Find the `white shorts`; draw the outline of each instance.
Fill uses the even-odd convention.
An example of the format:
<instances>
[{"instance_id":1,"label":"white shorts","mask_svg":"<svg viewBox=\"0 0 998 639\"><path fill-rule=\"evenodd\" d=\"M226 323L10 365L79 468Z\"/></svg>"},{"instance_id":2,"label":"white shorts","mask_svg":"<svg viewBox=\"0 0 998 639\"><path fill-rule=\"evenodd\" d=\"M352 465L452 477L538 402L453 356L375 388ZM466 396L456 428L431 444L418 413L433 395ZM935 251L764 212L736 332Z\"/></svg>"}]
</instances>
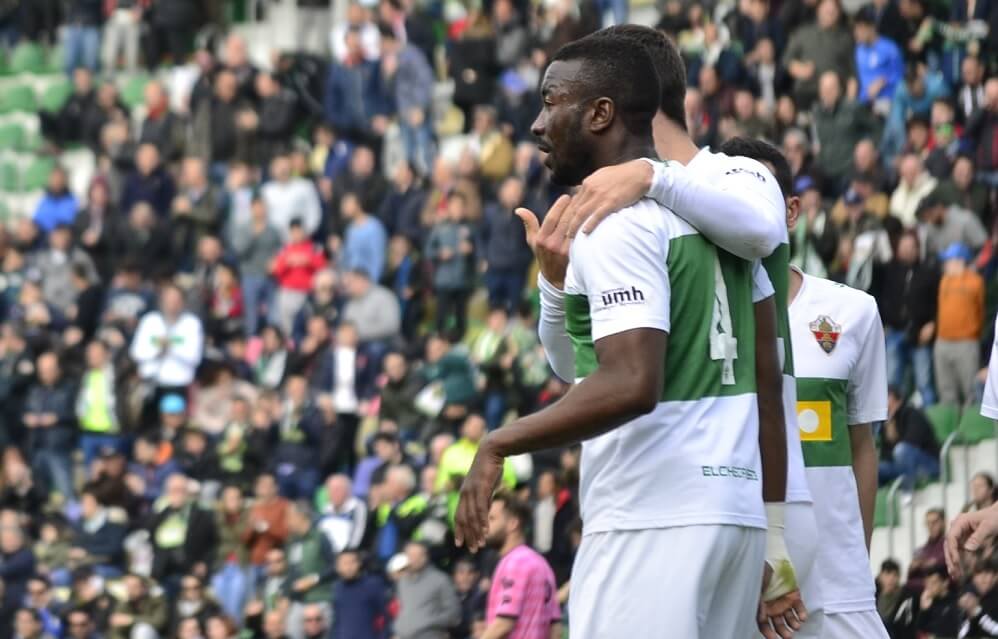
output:
<instances>
[{"instance_id":1,"label":"white shorts","mask_svg":"<svg viewBox=\"0 0 998 639\"><path fill-rule=\"evenodd\" d=\"M754 625L765 557L765 530L723 525L703 525L642 530L596 533L584 536L573 566L569 611L570 639L662 639L667 636L686 639L715 639L734 636L749 623Z\"/></svg>"},{"instance_id":2,"label":"white shorts","mask_svg":"<svg viewBox=\"0 0 998 639\"><path fill-rule=\"evenodd\" d=\"M826 613L822 639L889 639L889 636L879 615L875 610L843 613Z\"/></svg>"},{"instance_id":3,"label":"white shorts","mask_svg":"<svg viewBox=\"0 0 998 639\"><path fill-rule=\"evenodd\" d=\"M819 544L819 533L812 503L788 503L785 507L785 540L800 586L802 599L808 612L808 620L794 635L795 639L818 639L822 638L823 614L823 602L819 576L814 568ZM754 623L748 635L756 639L762 636Z\"/></svg>"}]
</instances>

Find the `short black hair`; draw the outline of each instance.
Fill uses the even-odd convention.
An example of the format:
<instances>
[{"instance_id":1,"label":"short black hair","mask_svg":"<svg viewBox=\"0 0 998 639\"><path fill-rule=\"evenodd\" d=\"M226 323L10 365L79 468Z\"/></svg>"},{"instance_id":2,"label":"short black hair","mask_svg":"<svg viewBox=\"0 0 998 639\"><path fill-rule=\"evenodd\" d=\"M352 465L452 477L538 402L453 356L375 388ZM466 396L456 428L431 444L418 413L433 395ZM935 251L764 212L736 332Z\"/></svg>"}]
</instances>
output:
<instances>
[{"instance_id":1,"label":"short black hair","mask_svg":"<svg viewBox=\"0 0 998 639\"><path fill-rule=\"evenodd\" d=\"M632 39L623 37L609 37L600 31L562 46L551 61L581 61L585 63L575 82L583 86L587 98L611 97L615 105L615 114L630 132L638 135L651 133L651 124L658 107L659 83L651 56L646 48Z\"/></svg>"},{"instance_id":2,"label":"short black hair","mask_svg":"<svg viewBox=\"0 0 998 639\"><path fill-rule=\"evenodd\" d=\"M676 46L664 32L645 26L633 24L611 26L598 32L596 36L624 38L642 45L648 52L659 80L659 108L670 121L686 130L685 98L687 78L686 67Z\"/></svg>"},{"instance_id":3,"label":"short black hair","mask_svg":"<svg viewBox=\"0 0 998 639\"><path fill-rule=\"evenodd\" d=\"M527 528L531 522L532 518L532 513L528 505L509 492L501 491L494 496L493 501L502 504L505 513L518 521L521 533L526 534Z\"/></svg>"},{"instance_id":4,"label":"short black hair","mask_svg":"<svg viewBox=\"0 0 998 639\"><path fill-rule=\"evenodd\" d=\"M882 573L884 572L900 574L901 570L898 562L892 559L887 559L882 562L880 569Z\"/></svg>"},{"instance_id":5,"label":"short black hair","mask_svg":"<svg viewBox=\"0 0 998 639\"><path fill-rule=\"evenodd\" d=\"M793 175L789 163L781 151L773 145L762 140L743 137L733 137L722 144L719 150L723 153L730 156L743 156L771 166L784 197L790 197L793 193Z\"/></svg>"}]
</instances>

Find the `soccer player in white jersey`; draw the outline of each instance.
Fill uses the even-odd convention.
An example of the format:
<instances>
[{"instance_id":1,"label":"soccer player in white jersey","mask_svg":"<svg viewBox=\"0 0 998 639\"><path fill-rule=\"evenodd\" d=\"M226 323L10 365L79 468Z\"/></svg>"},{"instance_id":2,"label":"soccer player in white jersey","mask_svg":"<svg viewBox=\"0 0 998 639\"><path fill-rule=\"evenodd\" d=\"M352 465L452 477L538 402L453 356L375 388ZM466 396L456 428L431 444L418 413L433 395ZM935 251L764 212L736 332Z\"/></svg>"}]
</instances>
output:
<instances>
[{"instance_id":1,"label":"soccer player in white jersey","mask_svg":"<svg viewBox=\"0 0 998 639\"><path fill-rule=\"evenodd\" d=\"M815 512L822 535L814 575L820 580L824 603L824 625L821 636L827 639L889 639L876 608L874 583L869 568L869 549L877 487L878 458L871 425L887 418L886 352L882 324L875 300L864 292L792 269L790 273L790 320L797 387L797 414L809 484L814 498ZM762 141L735 138L722 145L722 151L754 158L769 165L787 196L788 227L793 232L799 211L799 201L791 194L792 173L788 163L778 149Z\"/></svg>"},{"instance_id":2,"label":"soccer player in white jersey","mask_svg":"<svg viewBox=\"0 0 998 639\"><path fill-rule=\"evenodd\" d=\"M573 573L570 607L572 639L656 639L666 636L700 639L730 638L755 621L766 548L766 515L762 500L755 367L753 298L773 294L763 270L720 250L672 212L647 199L614 215L598 232L574 242L562 272L567 330L574 346L576 387L554 405L490 433L482 442L463 486L455 520L455 539L475 550L483 543L489 501L506 456L583 440L579 494L585 530ZM597 169L619 161L654 155L651 124L658 105L657 75L647 50L627 39L590 36L565 46L554 57L542 82L543 109L531 128L548 154L546 162L557 182L573 186Z\"/></svg>"},{"instance_id":3,"label":"soccer player in white jersey","mask_svg":"<svg viewBox=\"0 0 998 639\"><path fill-rule=\"evenodd\" d=\"M796 420L796 396L786 308L789 256L783 195L770 171L755 160L698 149L685 131L684 112L685 69L677 50L662 33L635 24L604 29L600 34L619 34L637 41L651 52L662 87L660 109L653 125L658 156L674 161L666 164L638 161L602 169L586 179L566 211L570 237L587 218L590 229L612 212L647 195L676 212L720 247L744 259L761 261L775 289L770 318L776 311L776 325L771 329L782 342L773 377L766 379L760 370L759 388L760 406L766 408L765 390L775 389L775 429L781 436L776 445L786 451L783 474L787 478L776 498L766 495L771 543L767 555L767 562L777 566L786 552L783 541L783 519L786 523L786 544L799 580L803 586L805 611L795 584L790 589L775 579L763 599L773 602L766 608L767 618L760 619L760 629L766 637L789 636L794 629L804 639L820 637L821 593L814 580L808 578L817 548L818 532L806 480ZM561 292L544 280L543 255L539 255L542 264L540 336L556 374L571 380L572 353L564 338ZM761 330L764 320L763 303L758 306L756 317ZM523 216L528 223L528 237L534 224L532 215ZM766 442L762 441L764 463L768 469ZM767 337L757 334L756 344L765 344ZM764 433L767 415L759 414ZM782 406L779 389L782 368ZM799 620L811 619L802 629Z\"/></svg>"},{"instance_id":4,"label":"soccer player in white jersey","mask_svg":"<svg viewBox=\"0 0 998 639\"><path fill-rule=\"evenodd\" d=\"M987 375L981 408L981 415L993 419L998 419L998 356L998 318L996 318L995 328L995 332L989 365L987 371Z\"/></svg>"}]
</instances>

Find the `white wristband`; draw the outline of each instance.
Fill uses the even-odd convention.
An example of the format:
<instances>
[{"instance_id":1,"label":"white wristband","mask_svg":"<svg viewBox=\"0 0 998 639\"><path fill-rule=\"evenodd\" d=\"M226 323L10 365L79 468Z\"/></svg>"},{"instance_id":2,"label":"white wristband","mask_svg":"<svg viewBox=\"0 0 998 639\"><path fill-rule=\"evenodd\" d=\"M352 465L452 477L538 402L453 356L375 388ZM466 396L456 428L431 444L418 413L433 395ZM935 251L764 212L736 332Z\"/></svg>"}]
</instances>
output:
<instances>
[{"instance_id":1,"label":"white wristband","mask_svg":"<svg viewBox=\"0 0 998 639\"><path fill-rule=\"evenodd\" d=\"M771 601L799 589L795 572L784 538L785 528L785 504L781 502L772 502L765 505L768 526L766 538L766 561L773 570L773 574L763 595L763 601Z\"/></svg>"}]
</instances>

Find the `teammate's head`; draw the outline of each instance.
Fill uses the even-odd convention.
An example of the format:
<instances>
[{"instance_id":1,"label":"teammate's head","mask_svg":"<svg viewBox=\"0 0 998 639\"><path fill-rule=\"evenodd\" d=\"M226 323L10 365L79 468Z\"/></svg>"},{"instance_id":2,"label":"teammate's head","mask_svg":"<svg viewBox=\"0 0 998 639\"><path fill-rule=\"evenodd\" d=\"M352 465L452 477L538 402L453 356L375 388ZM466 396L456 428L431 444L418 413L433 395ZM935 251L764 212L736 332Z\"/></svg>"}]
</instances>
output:
<instances>
[{"instance_id":1,"label":"teammate's head","mask_svg":"<svg viewBox=\"0 0 998 639\"><path fill-rule=\"evenodd\" d=\"M486 542L491 547L499 549L506 545L508 541L522 542L525 537L527 525L531 517L531 512L525 504L511 494L500 493L494 499L490 508L488 519L488 527Z\"/></svg>"},{"instance_id":2,"label":"teammate's head","mask_svg":"<svg viewBox=\"0 0 998 639\"><path fill-rule=\"evenodd\" d=\"M555 55L541 83L542 110L530 129L547 155L545 163L552 172L554 181L564 185L576 185L597 169L618 161L623 148L636 142L652 143L651 124L657 109L658 81L650 56L641 45L624 38L589 36L563 46Z\"/></svg>"},{"instance_id":3,"label":"teammate's head","mask_svg":"<svg viewBox=\"0 0 998 639\"><path fill-rule=\"evenodd\" d=\"M720 146L719 150L723 153L730 156L744 156L764 164L772 173L781 189L786 205L787 225L790 230L795 229L800 210L800 198L793 194L793 172L786 157L778 148L762 140L743 137L733 137Z\"/></svg>"},{"instance_id":4,"label":"teammate's head","mask_svg":"<svg viewBox=\"0 0 998 639\"><path fill-rule=\"evenodd\" d=\"M687 77L685 65L677 48L664 32L638 24L625 24L609 27L598 32L595 36L625 38L641 45L649 52L659 81L659 110L664 117L674 124L686 130L685 98Z\"/></svg>"}]
</instances>

